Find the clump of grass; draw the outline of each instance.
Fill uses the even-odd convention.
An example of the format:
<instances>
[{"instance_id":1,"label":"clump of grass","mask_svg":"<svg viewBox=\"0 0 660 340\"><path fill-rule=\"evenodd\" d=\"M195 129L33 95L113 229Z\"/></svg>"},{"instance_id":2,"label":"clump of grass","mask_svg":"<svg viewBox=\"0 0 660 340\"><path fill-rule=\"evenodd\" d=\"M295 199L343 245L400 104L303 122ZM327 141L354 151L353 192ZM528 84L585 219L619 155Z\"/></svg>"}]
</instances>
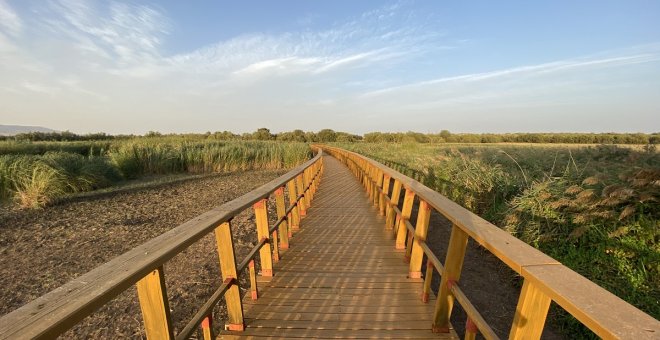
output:
<instances>
[{"instance_id":1,"label":"clump of grass","mask_svg":"<svg viewBox=\"0 0 660 340\"><path fill-rule=\"evenodd\" d=\"M200 173L205 172L216 172L244 170L288 168L302 163L311 156L311 151L308 145L301 143L286 143L253 141L245 142L194 142L182 140L136 140L117 144L110 149L108 155L112 161L120 170L125 177L132 178L148 174L164 174L182 172Z\"/></svg>"},{"instance_id":2,"label":"clump of grass","mask_svg":"<svg viewBox=\"0 0 660 340\"><path fill-rule=\"evenodd\" d=\"M120 173L103 157L86 157L76 154L61 152L49 152L42 156L24 155L10 155L0 156L0 196L4 201L15 200L21 208L32 208L41 207L68 193L87 191L106 187L122 179Z\"/></svg>"},{"instance_id":3,"label":"clump of grass","mask_svg":"<svg viewBox=\"0 0 660 340\"><path fill-rule=\"evenodd\" d=\"M289 168L300 164L310 158L311 150L307 144L249 141L250 142L236 141L229 142L189 140L184 138L171 138L167 137L116 141L102 156L85 156L78 153L58 151L48 151L41 155L0 155L0 200L4 202L15 201L22 207L41 207L66 194L90 191L110 186L126 178L131 179L146 175L156 175L180 173L206 173L244 170Z\"/></svg>"},{"instance_id":4,"label":"clump of grass","mask_svg":"<svg viewBox=\"0 0 660 340\"><path fill-rule=\"evenodd\" d=\"M96 156L103 155L112 143L111 141L70 141L66 142L58 141L2 141L0 144L0 155L40 155L53 151L79 154L85 156Z\"/></svg>"}]
</instances>

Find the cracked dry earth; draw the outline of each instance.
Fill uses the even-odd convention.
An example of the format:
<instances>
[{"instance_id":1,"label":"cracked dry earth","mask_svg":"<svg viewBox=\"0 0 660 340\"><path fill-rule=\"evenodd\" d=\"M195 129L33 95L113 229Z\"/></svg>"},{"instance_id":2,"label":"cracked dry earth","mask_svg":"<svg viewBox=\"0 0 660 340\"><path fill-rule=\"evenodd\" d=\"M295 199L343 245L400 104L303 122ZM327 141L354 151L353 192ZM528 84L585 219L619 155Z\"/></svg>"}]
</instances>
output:
<instances>
[{"instance_id":1,"label":"cracked dry earth","mask_svg":"<svg viewBox=\"0 0 660 340\"><path fill-rule=\"evenodd\" d=\"M68 201L39 210L18 210L0 206L0 315L4 315L19 307L139 245L216 206L232 200L277 177L285 170L240 172L195 179L151 188ZM164 268L171 312L175 331L182 329L198 309L221 283L215 240L212 232L165 264ZM135 288L126 291L64 334L61 338L144 338L141 313ZM237 259L241 261L257 240L253 212L249 209L233 219L232 227ZM214 320L224 319L225 313L222 301L214 312ZM250 287L246 275L241 275L242 287ZM274 221L273 202L269 206L269 218Z\"/></svg>"}]
</instances>

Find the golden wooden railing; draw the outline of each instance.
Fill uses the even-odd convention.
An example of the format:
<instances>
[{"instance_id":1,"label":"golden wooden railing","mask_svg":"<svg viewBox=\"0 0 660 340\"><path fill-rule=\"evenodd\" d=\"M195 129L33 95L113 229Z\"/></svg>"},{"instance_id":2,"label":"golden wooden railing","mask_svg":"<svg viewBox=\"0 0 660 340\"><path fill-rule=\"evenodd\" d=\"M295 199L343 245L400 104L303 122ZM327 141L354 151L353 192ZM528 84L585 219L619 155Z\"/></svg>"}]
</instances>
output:
<instances>
[{"instance_id":1,"label":"golden wooden railing","mask_svg":"<svg viewBox=\"0 0 660 340\"><path fill-rule=\"evenodd\" d=\"M555 302L600 337L607 339L660 339L660 322L541 252L422 184L378 162L353 152L329 146L319 146L324 151L343 162L361 182L381 215L385 216L385 227L395 233L396 247L404 251L410 264L408 275L412 278L421 278L424 256L427 267L421 300L428 301L433 271L437 271L441 277L431 329L435 332L448 332L453 303L456 299L468 315L465 338L474 339L478 331L487 339L498 339L496 335L475 307L464 294L459 284L468 238L473 239L524 278L523 284L510 333L509 339L537 339L541 336L551 301ZM453 223L445 262L441 262L425 242L432 208ZM417 197L418 214L415 227L409 220ZM403 203L398 204L403 189Z\"/></svg>"},{"instance_id":2,"label":"golden wooden railing","mask_svg":"<svg viewBox=\"0 0 660 340\"><path fill-rule=\"evenodd\" d=\"M280 248L288 248L289 228L295 230L304 216L318 187L323 167L321 150L318 154L312 159L264 185L240 197L196 217L173 229L125 253L16 310L0 318L0 339L52 339L63 333L125 290L136 284L147 337L151 339L188 339L201 325L205 340L212 338L211 315L213 309L224 295L227 304L228 320L227 329L240 330L244 329L243 308L239 292L238 276L248 266L251 285L250 289L253 296L257 294L254 260L259 252L262 276L273 276L273 259L278 260ZM215 233L223 282L183 329L174 336L164 279L163 264L212 231ZM249 207L253 207L256 219L258 242L237 266L235 257L230 222L232 218ZM275 196L278 219L272 227L268 225L267 200L271 195ZM289 205L285 201L285 186L288 187Z\"/></svg>"}]
</instances>

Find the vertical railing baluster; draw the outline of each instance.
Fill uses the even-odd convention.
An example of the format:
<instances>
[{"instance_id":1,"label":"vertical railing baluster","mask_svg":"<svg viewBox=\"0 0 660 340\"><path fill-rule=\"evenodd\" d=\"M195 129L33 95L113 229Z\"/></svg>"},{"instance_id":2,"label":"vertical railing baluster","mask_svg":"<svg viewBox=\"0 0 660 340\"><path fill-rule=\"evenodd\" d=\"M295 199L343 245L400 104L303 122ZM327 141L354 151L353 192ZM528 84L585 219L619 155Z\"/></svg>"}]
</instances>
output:
<instances>
[{"instance_id":1,"label":"vertical railing baluster","mask_svg":"<svg viewBox=\"0 0 660 340\"><path fill-rule=\"evenodd\" d=\"M423 261L424 253L420 243L425 241L427 236L429 222L430 220L431 208L426 201L420 199L420 202L415 230L414 241L412 247L410 258L409 277L414 279L421 278L422 274L421 269Z\"/></svg>"},{"instance_id":2,"label":"vertical railing baluster","mask_svg":"<svg viewBox=\"0 0 660 340\"><path fill-rule=\"evenodd\" d=\"M438 296L436 303L432 328L434 332L449 332L449 321L453 306L454 298L450 291L450 284L459 281L461 274L468 238L468 236L459 226L453 225L442 276Z\"/></svg>"},{"instance_id":3,"label":"vertical railing baluster","mask_svg":"<svg viewBox=\"0 0 660 340\"><path fill-rule=\"evenodd\" d=\"M201 326L202 330L202 336L204 340L210 340L214 339L214 334L212 326L212 317L209 315L203 319L200 326Z\"/></svg>"},{"instance_id":4,"label":"vertical railing baluster","mask_svg":"<svg viewBox=\"0 0 660 340\"><path fill-rule=\"evenodd\" d=\"M295 206L291 211L291 223L290 227L291 231L295 231L299 230L300 225L299 204L296 202L297 198L296 180L292 178L292 180L288 182L287 187L288 185L289 202L290 206Z\"/></svg>"},{"instance_id":5,"label":"vertical railing baluster","mask_svg":"<svg viewBox=\"0 0 660 340\"><path fill-rule=\"evenodd\" d=\"M306 216L306 208L307 210L306 198L304 195L304 190L303 175L301 174L296 177L296 190L299 196L302 195L302 196L298 202L299 202L299 215L301 219Z\"/></svg>"},{"instance_id":6,"label":"vertical railing baluster","mask_svg":"<svg viewBox=\"0 0 660 340\"><path fill-rule=\"evenodd\" d=\"M540 339L548 312L551 301L551 299L544 293L532 282L526 278L523 283L510 334L508 339Z\"/></svg>"},{"instance_id":7,"label":"vertical railing baluster","mask_svg":"<svg viewBox=\"0 0 660 340\"><path fill-rule=\"evenodd\" d=\"M286 206L284 194L284 187L280 187L275 191L276 207L277 214L278 220L284 217L286 213ZM287 217L281 222L279 226L280 246L283 249L289 249L289 218Z\"/></svg>"},{"instance_id":8,"label":"vertical railing baluster","mask_svg":"<svg viewBox=\"0 0 660 340\"><path fill-rule=\"evenodd\" d=\"M379 169L376 168L375 173L375 189L374 202L373 202L375 207L380 210L381 200L382 202L382 196L381 191L383 183L383 172Z\"/></svg>"},{"instance_id":9,"label":"vertical railing baluster","mask_svg":"<svg viewBox=\"0 0 660 340\"><path fill-rule=\"evenodd\" d=\"M468 315L468 317L466 322L465 331L465 335L464 339L467 340L475 340L478 333L478 329L476 325Z\"/></svg>"},{"instance_id":10,"label":"vertical railing baluster","mask_svg":"<svg viewBox=\"0 0 660 340\"><path fill-rule=\"evenodd\" d=\"M226 292L224 296L227 304L228 322L225 326L225 330L238 331L243 331L245 327L244 322L242 302L240 296L240 290L238 284L238 279L233 239L231 233L231 226L230 222L224 222L215 229L216 243L220 264L222 277L225 283L232 283Z\"/></svg>"},{"instance_id":11,"label":"vertical railing baluster","mask_svg":"<svg viewBox=\"0 0 660 340\"><path fill-rule=\"evenodd\" d=\"M398 203L400 198L401 186L402 188L401 182L397 179L395 179L393 186L391 197L391 205L388 205L386 211L386 229L390 229L394 228L396 216L394 212L394 207L398 206Z\"/></svg>"},{"instance_id":12,"label":"vertical railing baluster","mask_svg":"<svg viewBox=\"0 0 660 340\"><path fill-rule=\"evenodd\" d=\"M410 189L406 188L402 210L397 229L396 243L395 246L397 250L402 250L406 248L406 240L407 230L405 222L410 218L415 197L415 193Z\"/></svg>"},{"instance_id":13,"label":"vertical railing baluster","mask_svg":"<svg viewBox=\"0 0 660 340\"><path fill-rule=\"evenodd\" d=\"M379 208L379 213L381 216L385 216L386 210L386 206L390 205L387 199L386 201L386 197L389 193L390 182L391 178L389 175L385 174L383 176L381 188L382 188L382 191L380 195Z\"/></svg>"},{"instance_id":14,"label":"vertical railing baluster","mask_svg":"<svg viewBox=\"0 0 660 340\"><path fill-rule=\"evenodd\" d=\"M432 262L428 257L427 259L426 270L424 279L423 290L422 294L421 299L423 303L428 303L431 291L431 286L434 269L434 266Z\"/></svg>"},{"instance_id":15,"label":"vertical railing baluster","mask_svg":"<svg viewBox=\"0 0 660 340\"><path fill-rule=\"evenodd\" d=\"M251 296L252 300L257 300L258 298L258 287L256 274L255 261L251 259L248 265L249 269L250 285Z\"/></svg>"},{"instance_id":16,"label":"vertical railing baluster","mask_svg":"<svg viewBox=\"0 0 660 340\"><path fill-rule=\"evenodd\" d=\"M164 276L163 267L160 266L138 281L136 285L139 300L144 322L145 332L148 339L172 339L174 338Z\"/></svg>"},{"instance_id":17,"label":"vertical railing baluster","mask_svg":"<svg viewBox=\"0 0 660 340\"><path fill-rule=\"evenodd\" d=\"M265 239L268 241L261 247L260 251L261 275L267 277L273 277L273 270L271 250L271 244L269 232L267 206L267 199L263 199L255 203L253 207L256 221L257 235L259 241Z\"/></svg>"}]
</instances>

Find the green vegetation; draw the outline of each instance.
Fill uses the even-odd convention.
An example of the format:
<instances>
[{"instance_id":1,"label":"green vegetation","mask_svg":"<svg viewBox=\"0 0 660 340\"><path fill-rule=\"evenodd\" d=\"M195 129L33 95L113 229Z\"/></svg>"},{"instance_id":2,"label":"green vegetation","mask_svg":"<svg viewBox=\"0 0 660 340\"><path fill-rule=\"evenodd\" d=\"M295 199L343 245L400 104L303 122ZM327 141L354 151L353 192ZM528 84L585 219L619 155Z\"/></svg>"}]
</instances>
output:
<instances>
[{"instance_id":1,"label":"green vegetation","mask_svg":"<svg viewBox=\"0 0 660 340\"><path fill-rule=\"evenodd\" d=\"M8 142L0 143L0 202L16 202L20 207L29 208L41 207L67 194L90 191L111 186L125 179L132 179L147 175L156 175L180 173L209 173L241 170L289 168L299 164L310 158L311 150L306 143L282 143L259 141L236 141L194 140L178 137L160 137L144 138L125 139L108 142L40 142L28 143Z\"/></svg>"},{"instance_id":2,"label":"green vegetation","mask_svg":"<svg viewBox=\"0 0 660 340\"><path fill-rule=\"evenodd\" d=\"M353 143L338 145L378 160L422 182L551 256L654 317L660 318L660 204L660 156L653 147L635 149L612 146L583 147L542 145L524 146L500 145L434 145L414 143ZM556 321L570 334L593 335L565 312L559 312Z\"/></svg>"},{"instance_id":3,"label":"green vegetation","mask_svg":"<svg viewBox=\"0 0 660 340\"><path fill-rule=\"evenodd\" d=\"M249 133L237 134L227 131L208 132L201 134L170 134L164 135L155 131L147 132L144 137L154 138L162 137L192 140L258 140L265 141L270 140L304 142L309 143L320 142L324 143L339 142L345 143L363 141L369 143L394 142L399 143L479 143L532 143L577 144L660 144L660 133L647 134L641 133L511 133L499 134L485 133L481 134L467 133L452 133L444 129L438 133L398 132L389 133L375 132L366 133L362 136L345 132L341 132L330 129L323 129L317 132L297 130L287 132L273 133L268 128L259 128L255 132ZM104 141L135 138L140 136L130 135L118 135L114 136L103 133L80 135L66 131L49 133L39 132L24 133L13 136L0 136L0 140L20 142L39 142Z\"/></svg>"}]
</instances>

